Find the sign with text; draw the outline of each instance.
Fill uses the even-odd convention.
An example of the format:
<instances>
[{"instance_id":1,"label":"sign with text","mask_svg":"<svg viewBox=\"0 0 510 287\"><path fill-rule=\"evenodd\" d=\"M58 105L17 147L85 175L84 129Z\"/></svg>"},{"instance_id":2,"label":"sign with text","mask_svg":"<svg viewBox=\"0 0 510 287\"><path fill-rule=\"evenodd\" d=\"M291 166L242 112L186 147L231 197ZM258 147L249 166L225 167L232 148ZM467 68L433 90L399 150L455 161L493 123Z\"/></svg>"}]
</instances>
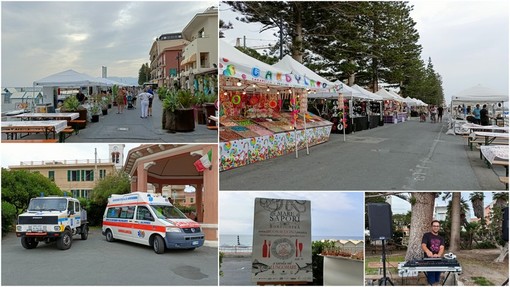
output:
<instances>
[{"instance_id":1,"label":"sign with text","mask_svg":"<svg viewBox=\"0 0 510 287\"><path fill-rule=\"evenodd\" d=\"M257 282L294 282L313 281L312 264L311 221L311 201L303 200L269 199L264 198L255 198L254 225L252 255L252 281Z\"/></svg>"}]
</instances>

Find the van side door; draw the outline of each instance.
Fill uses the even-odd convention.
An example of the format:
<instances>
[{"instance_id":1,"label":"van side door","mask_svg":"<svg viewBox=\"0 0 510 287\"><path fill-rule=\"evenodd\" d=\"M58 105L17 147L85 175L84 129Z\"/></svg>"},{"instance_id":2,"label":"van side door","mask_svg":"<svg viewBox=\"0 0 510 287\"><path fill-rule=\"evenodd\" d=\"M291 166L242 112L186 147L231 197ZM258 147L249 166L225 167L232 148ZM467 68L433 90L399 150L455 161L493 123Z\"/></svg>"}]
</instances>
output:
<instances>
[{"instance_id":1,"label":"van side door","mask_svg":"<svg viewBox=\"0 0 510 287\"><path fill-rule=\"evenodd\" d=\"M149 239L155 228L154 223L155 220L149 209L145 206L137 206L133 233L135 241L149 246Z\"/></svg>"}]
</instances>

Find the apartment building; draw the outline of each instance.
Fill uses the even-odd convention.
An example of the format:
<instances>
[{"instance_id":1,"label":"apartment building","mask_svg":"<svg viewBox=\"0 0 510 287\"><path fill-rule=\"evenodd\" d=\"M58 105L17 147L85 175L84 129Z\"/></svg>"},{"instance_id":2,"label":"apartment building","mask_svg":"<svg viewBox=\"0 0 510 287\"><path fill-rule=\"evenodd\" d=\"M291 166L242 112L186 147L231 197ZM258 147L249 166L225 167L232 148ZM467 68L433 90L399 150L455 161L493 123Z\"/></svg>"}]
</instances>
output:
<instances>
[{"instance_id":1,"label":"apartment building","mask_svg":"<svg viewBox=\"0 0 510 287\"><path fill-rule=\"evenodd\" d=\"M76 198L80 197L85 198L90 198L93 189L97 181L116 171L115 164L108 159L95 160L59 160L37 161L25 161L20 163L20 165L8 166L12 170L27 170L31 172L37 172L53 181L63 191Z\"/></svg>"},{"instance_id":2,"label":"apartment building","mask_svg":"<svg viewBox=\"0 0 510 287\"><path fill-rule=\"evenodd\" d=\"M150 60L150 66L151 74L149 79L151 84L156 84L159 86L165 86L169 84L170 77L177 77L180 72L180 67L179 63L182 58L182 50L188 42L187 40L183 39L183 36L181 32L171 33L160 35L153 43L149 52Z\"/></svg>"}]
</instances>

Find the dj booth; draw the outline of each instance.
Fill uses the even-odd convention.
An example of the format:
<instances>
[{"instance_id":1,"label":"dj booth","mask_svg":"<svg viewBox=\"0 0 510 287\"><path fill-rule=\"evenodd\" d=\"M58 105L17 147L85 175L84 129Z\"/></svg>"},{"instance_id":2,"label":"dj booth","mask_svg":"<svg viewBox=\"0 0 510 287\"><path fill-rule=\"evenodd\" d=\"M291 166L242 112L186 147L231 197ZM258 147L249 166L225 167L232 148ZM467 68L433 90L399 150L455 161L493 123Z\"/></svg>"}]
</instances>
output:
<instances>
[{"instance_id":1,"label":"dj booth","mask_svg":"<svg viewBox=\"0 0 510 287\"><path fill-rule=\"evenodd\" d=\"M462 273L462 268L458 261L454 258L445 258L426 258L419 260L415 260L404 262L399 263L398 267L398 271L399 277L417 277L419 272L447 272L446 276L444 280L441 285L444 285L448 278L451 273Z\"/></svg>"}]
</instances>

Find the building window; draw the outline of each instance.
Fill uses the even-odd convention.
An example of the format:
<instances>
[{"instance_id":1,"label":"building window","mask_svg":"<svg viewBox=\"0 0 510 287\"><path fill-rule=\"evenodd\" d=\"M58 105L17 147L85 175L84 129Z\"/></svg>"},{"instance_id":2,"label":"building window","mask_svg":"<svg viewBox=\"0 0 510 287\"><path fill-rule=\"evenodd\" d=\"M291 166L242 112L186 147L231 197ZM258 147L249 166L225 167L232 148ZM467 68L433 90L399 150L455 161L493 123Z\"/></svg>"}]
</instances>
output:
<instances>
[{"instance_id":1,"label":"building window","mask_svg":"<svg viewBox=\"0 0 510 287\"><path fill-rule=\"evenodd\" d=\"M112 162L115 163L119 163L120 153L118 152L112 152Z\"/></svg>"},{"instance_id":2,"label":"building window","mask_svg":"<svg viewBox=\"0 0 510 287\"><path fill-rule=\"evenodd\" d=\"M105 178L106 176L106 170L102 169L103 170L99 170L100 178L101 179Z\"/></svg>"},{"instance_id":3,"label":"building window","mask_svg":"<svg viewBox=\"0 0 510 287\"><path fill-rule=\"evenodd\" d=\"M84 171L83 181L94 181L94 171L92 170L84 170L83 173Z\"/></svg>"},{"instance_id":4,"label":"building window","mask_svg":"<svg viewBox=\"0 0 510 287\"><path fill-rule=\"evenodd\" d=\"M92 190L88 190L84 189L80 190L81 189L72 189L71 192L73 197L76 198L85 198L89 199L91 195Z\"/></svg>"},{"instance_id":5,"label":"building window","mask_svg":"<svg viewBox=\"0 0 510 287\"><path fill-rule=\"evenodd\" d=\"M210 67L209 60L209 53L205 52L207 53L200 53L200 67L203 68L208 68Z\"/></svg>"},{"instance_id":6,"label":"building window","mask_svg":"<svg viewBox=\"0 0 510 287\"><path fill-rule=\"evenodd\" d=\"M51 181L55 181L55 171L48 171L48 177Z\"/></svg>"},{"instance_id":7,"label":"building window","mask_svg":"<svg viewBox=\"0 0 510 287\"><path fill-rule=\"evenodd\" d=\"M192 196L190 199L190 203L194 203L194 198Z\"/></svg>"},{"instance_id":8,"label":"building window","mask_svg":"<svg viewBox=\"0 0 510 287\"><path fill-rule=\"evenodd\" d=\"M68 170L68 181L80 181L80 170Z\"/></svg>"}]
</instances>

